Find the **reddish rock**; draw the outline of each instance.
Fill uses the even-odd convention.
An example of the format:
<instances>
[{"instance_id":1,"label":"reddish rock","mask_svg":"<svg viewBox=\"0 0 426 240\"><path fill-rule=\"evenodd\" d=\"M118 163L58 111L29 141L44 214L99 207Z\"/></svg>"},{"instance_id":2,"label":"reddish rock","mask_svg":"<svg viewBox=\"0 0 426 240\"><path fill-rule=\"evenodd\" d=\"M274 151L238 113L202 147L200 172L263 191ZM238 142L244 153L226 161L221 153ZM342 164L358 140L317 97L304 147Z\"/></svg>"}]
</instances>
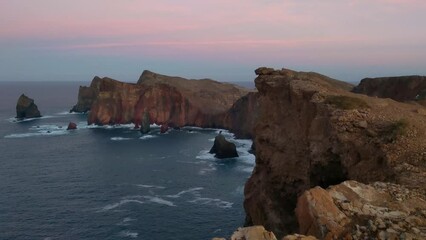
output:
<instances>
[{"instance_id":1,"label":"reddish rock","mask_svg":"<svg viewBox=\"0 0 426 240\"><path fill-rule=\"evenodd\" d=\"M421 106L401 103L388 99L373 98L363 95L350 93L351 85L314 73L298 72L284 69L265 75L259 75L255 81L258 91L259 113L254 130L256 153L256 166L245 187L245 198L244 205L247 215L247 225L263 225L266 229L271 230L280 237L298 230L298 224L294 212L298 196L312 187L317 186L324 188L351 179L366 183L377 181L393 181L409 188L426 189L426 169L425 162L426 137L424 117L418 110Z\"/></svg>"},{"instance_id":2,"label":"reddish rock","mask_svg":"<svg viewBox=\"0 0 426 240\"><path fill-rule=\"evenodd\" d=\"M68 125L67 130L73 130L77 129L77 124L73 122L70 122Z\"/></svg>"},{"instance_id":3,"label":"reddish rock","mask_svg":"<svg viewBox=\"0 0 426 240\"><path fill-rule=\"evenodd\" d=\"M167 124L162 124L160 128L160 133L166 133L168 131L169 127Z\"/></svg>"},{"instance_id":4,"label":"reddish rock","mask_svg":"<svg viewBox=\"0 0 426 240\"><path fill-rule=\"evenodd\" d=\"M383 233L390 239L400 239L401 235L406 239L422 239L426 237L426 232L417 231L414 229L424 229L426 226L426 212L419 214L418 209L426 209L426 196L418 192L410 190L402 186L394 184L377 182L369 185L364 184L353 181L346 181L341 184L325 189L317 187L304 192L299 198L297 203L296 214L299 223L300 233L305 234L313 235L321 239L377 239Z\"/></svg>"}]
</instances>

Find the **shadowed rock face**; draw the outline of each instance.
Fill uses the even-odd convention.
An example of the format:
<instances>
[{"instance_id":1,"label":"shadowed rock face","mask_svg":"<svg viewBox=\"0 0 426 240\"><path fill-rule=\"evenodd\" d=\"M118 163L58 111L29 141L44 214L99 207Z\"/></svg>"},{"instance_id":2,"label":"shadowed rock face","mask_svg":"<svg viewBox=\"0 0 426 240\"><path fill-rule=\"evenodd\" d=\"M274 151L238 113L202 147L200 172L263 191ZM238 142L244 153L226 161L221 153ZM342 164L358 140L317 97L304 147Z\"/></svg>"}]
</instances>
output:
<instances>
[{"instance_id":1,"label":"shadowed rock face","mask_svg":"<svg viewBox=\"0 0 426 240\"><path fill-rule=\"evenodd\" d=\"M400 77L393 77L371 78L366 78L361 80L360 84L353 89L353 92L365 94L369 96L373 96L381 98L389 98L393 99L397 101L413 101L418 100L425 104L426 94L426 77L422 76L402 76Z\"/></svg>"},{"instance_id":2,"label":"shadowed rock face","mask_svg":"<svg viewBox=\"0 0 426 240\"><path fill-rule=\"evenodd\" d=\"M296 231L298 226L294 213L298 196L311 187L320 186L324 188L351 179L366 183L376 181L387 181L396 182L411 188L422 188L426 187L424 162L426 158L423 153L426 148L425 124L424 117L421 113L422 106L399 103L391 100L374 98L349 92L352 86L315 73L297 72L285 69L281 70L260 69L255 82L258 90L259 114L254 132L256 151L256 166L245 187L245 198L244 205L247 215L247 224L262 225L279 236Z\"/></svg>"},{"instance_id":3,"label":"shadowed rock face","mask_svg":"<svg viewBox=\"0 0 426 240\"><path fill-rule=\"evenodd\" d=\"M113 124L135 123L136 126L140 126L144 112L147 112L151 123L155 123L160 125L165 124L172 127L180 127L188 125L203 127L218 127L238 130L243 136L251 136L253 119L240 126L234 118L243 118L234 112L254 113L247 109L256 106L251 95L244 100L237 101L249 93L247 89L226 83L222 83L207 79L195 80L190 80L178 77L172 77L158 74L148 71L144 71L137 84L124 83L113 79L94 77L90 87L80 87L79 100L72 110L84 112L90 110L87 123L100 125ZM232 112L227 114L227 110ZM251 115L248 119L252 119Z\"/></svg>"},{"instance_id":4,"label":"shadowed rock face","mask_svg":"<svg viewBox=\"0 0 426 240\"><path fill-rule=\"evenodd\" d=\"M235 144L231 142L227 141L223 135L219 134L219 135L215 137L214 145L213 146L209 152L209 153L214 154L216 155L214 156L221 159L225 158L229 158L238 157L238 155Z\"/></svg>"},{"instance_id":5,"label":"shadowed rock face","mask_svg":"<svg viewBox=\"0 0 426 240\"><path fill-rule=\"evenodd\" d=\"M40 111L39 111L37 106L34 102L34 100L30 98L23 94L19 97L19 98L17 102L16 109L16 114L17 114L16 118L20 119L27 118L34 118L41 117Z\"/></svg>"}]
</instances>

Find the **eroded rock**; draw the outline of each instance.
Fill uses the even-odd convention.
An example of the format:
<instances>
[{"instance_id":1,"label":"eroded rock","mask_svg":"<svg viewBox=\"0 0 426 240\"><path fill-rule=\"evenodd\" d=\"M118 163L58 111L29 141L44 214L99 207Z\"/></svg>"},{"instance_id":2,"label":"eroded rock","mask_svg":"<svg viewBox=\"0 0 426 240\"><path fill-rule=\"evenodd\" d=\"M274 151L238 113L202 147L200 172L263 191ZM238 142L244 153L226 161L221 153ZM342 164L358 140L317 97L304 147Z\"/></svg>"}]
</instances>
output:
<instances>
[{"instance_id":1,"label":"eroded rock","mask_svg":"<svg viewBox=\"0 0 426 240\"><path fill-rule=\"evenodd\" d=\"M36 118L41 117L40 111L39 111L37 106L34 102L34 100L28 97L24 94L22 94L19 98L16 105L16 118L20 119L29 118Z\"/></svg>"},{"instance_id":2,"label":"eroded rock","mask_svg":"<svg viewBox=\"0 0 426 240\"><path fill-rule=\"evenodd\" d=\"M225 158L229 158L238 157L238 154L236 150L236 146L234 143L227 141L223 135L219 133L219 135L215 137L214 145L213 146L209 152L216 155L214 156L221 159Z\"/></svg>"}]
</instances>

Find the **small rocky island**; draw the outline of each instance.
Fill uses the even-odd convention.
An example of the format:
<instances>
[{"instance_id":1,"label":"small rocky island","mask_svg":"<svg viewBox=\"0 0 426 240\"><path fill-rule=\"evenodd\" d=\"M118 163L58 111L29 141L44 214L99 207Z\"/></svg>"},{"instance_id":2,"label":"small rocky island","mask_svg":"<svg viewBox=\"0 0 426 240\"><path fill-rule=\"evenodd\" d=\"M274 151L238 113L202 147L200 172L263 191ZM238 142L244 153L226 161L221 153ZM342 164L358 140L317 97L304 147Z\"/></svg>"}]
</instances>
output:
<instances>
[{"instance_id":1,"label":"small rocky island","mask_svg":"<svg viewBox=\"0 0 426 240\"><path fill-rule=\"evenodd\" d=\"M22 94L19 98L16 105L16 118L20 120L27 118L36 118L41 117L41 114L37 106L34 102L34 100L28 97L24 94Z\"/></svg>"},{"instance_id":2,"label":"small rocky island","mask_svg":"<svg viewBox=\"0 0 426 240\"><path fill-rule=\"evenodd\" d=\"M215 137L214 144L209 153L214 154L215 154L215 157L221 159L238 157L238 155L235 144L226 140L224 136L220 133L219 134L219 135Z\"/></svg>"}]
</instances>

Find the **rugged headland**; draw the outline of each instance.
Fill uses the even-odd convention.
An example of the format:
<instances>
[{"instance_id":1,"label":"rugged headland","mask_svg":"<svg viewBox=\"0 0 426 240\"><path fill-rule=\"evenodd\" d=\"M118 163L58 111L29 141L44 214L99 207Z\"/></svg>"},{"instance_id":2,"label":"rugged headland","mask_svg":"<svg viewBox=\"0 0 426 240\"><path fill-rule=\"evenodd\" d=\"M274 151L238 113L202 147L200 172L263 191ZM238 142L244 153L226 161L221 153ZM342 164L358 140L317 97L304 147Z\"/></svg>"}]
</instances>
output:
<instances>
[{"instance_id":1,"label":"rugged headland","mask_svg":"<svg viewBox=\"0 0 426 240\"><path fill-rule=\"evenodd\" d=\"M388 226L395 223L395 218L411 216L417 217L415 230L409 230L417 237L426 237L425 193L426 183L426 116L424 107L415 103L403 103L388 99L376 98L350 92L352 86L312 72L297 72L285 69L279 70L261 68L255 71L258 75L255 81L258 90L259 114L254 131L256 151L256 166L245 188L245 207L248 225L262 225L279 236L294 232L314 235L320 239L341 239L345 236L361 238L366 231L356 230L361 226L367 226L370 220L374 223L379 217L390 222L385 227L368 233L370 237L403 232ZM338 200L349 205L354 204L362 209L361 213L341 210L325 214L329 214L340 230L336 232L330 224L318 219L314 213L322 206L328 207L332 204L339 204ZM333 185L337 185L347 180L355 180L360 183L348 183L342 194L336 194L327 197L325 193L339 187L323 190ZM394 216L377 216L365 209L369 200L371 205L382 207L382 213L400 211ZM377 181L397 184L393 193L383 187L377 190ZM387 201L392 193L404 196L393 202ZM324 196L312 199L312 192L319 192ZM404 201L410 201L411 208L404 207ZM374 188L378 194L369 193L369 188ZM367 200L353 200L358 195ZM392 203L396 210L389 210Z\"/></svg>"},{"instance_id":2,"label":"rugged headland","mask_svg":"<svg viewBox=\"0 0 426 240\"><path fill-rule=\"evenodd\" d=\"M311 72L298 72L286 69L258 68L255 82L257 91L251 91L231 84L221 83L210 80L191 80L144 71L137 84L125 83L108 78L95 77L89 87L80 87L78 104L71 111L85 112L90 110L88 124L111 124L134 123L137 128L145 121L171 127L191 126L224 128L233 131L238 137L253 138L256 151L256 166L246 184L244 205L247 216L246 225L261 226L239 229L230 239L282 239L335 239L426 239L426 108L421 104L426 88L422 77L407 77L372 79L363 80L358 87Z\"/></svg>"},{"instance_id":3,"label":"rugged headland","mask_svg":"<svg viewBox=\"0 0 426 240\"><path fill-rule=\"evenodd\" d=\"M166 76L145 70L136 84L122 82L112 79L95 77L89 87L80 87L78 103L70 110L76 112L86 112L90 110L87 123L100 125L134 123L138 128L141 124L144 114L147 113L151 123L173 127L191 126L224 128L232 130L240 137L251 137L255 114L254 91L228 83L222 83L208 79L190 80L178 77ZM248 114L247 121L238 121L244 118L243 114Z\"/></svg>"}]
</instances>

